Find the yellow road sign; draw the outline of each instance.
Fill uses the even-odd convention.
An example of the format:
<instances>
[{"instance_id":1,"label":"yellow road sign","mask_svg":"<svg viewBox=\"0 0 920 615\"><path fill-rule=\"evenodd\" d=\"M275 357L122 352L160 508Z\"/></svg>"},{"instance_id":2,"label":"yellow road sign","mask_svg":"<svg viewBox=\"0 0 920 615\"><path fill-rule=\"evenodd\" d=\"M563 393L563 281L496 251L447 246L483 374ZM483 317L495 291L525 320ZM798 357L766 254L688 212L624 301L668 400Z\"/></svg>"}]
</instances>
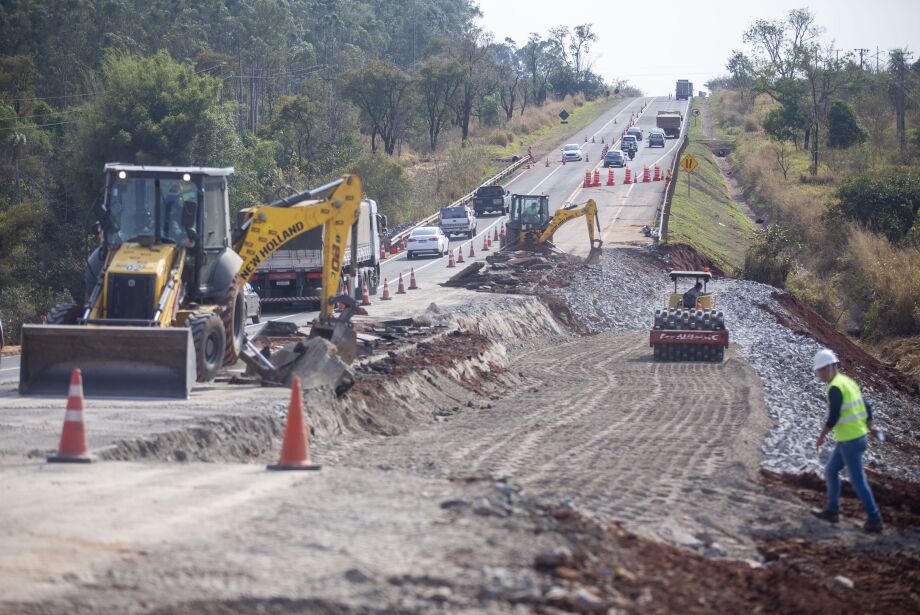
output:
<instances>
[{"instance_id":1,"label":"yellow road sign","mask_svg":"<svg viewBox=\"0 0 920 615\"><path fill-rule=\"evenodd\" d=\"M688 173L692 173L698 165L698 162L692 155L688 154L681 159L680 165L682 169Z\"/></svg>"}]
</instances>

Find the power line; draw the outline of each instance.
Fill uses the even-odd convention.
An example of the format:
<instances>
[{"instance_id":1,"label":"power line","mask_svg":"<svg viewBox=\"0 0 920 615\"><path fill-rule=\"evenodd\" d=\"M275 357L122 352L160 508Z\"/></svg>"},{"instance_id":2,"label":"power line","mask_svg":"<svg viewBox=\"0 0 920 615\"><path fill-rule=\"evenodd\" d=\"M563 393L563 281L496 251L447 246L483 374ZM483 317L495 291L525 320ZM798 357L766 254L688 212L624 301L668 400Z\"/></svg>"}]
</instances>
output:
<instances>
[{"instance_id":1,"label":"power line","mask_svg":"<svg viewBox=\"0 0 920 615\"><path fill-rule=\"evenodd\" d=\"M94 93L82 93L76 94L44 97L19 98L13 99L4 99L5 101L12 102L24 102L44 100L55 100L69 98L93 96L96 94Z\"/></svg>"},{"instance_id":2,"label":"power line","mask_svg":"<svg viewBox=\"0 0 920 615\"><path fill-rule=\"evenodd\" d=\"M33 124L32 127L42 128L76 123L80 120L72 120L68 121L43 124ZM17 127L0 127L0 131L9 131L16 130Z\"/></svg>"}]
</instances>

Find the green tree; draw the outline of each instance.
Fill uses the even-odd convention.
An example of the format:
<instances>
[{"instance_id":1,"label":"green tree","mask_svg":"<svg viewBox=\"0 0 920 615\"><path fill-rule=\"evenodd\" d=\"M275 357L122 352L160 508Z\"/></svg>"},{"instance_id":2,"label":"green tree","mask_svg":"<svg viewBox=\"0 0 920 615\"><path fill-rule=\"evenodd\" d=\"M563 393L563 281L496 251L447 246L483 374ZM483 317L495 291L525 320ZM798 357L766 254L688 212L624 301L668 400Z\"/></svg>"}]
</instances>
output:
<instances>
[{"instance_id":1,"label":"green tree","mask_svg":"<svg viewBox=\"0 0 920 615\"><path fill-rule=\"evenodd\" d=\"M753 280L778 287L784 287L788 275L793 271L796 261L796 254L801 246L791 231L778 225L772 224L755 232L752 244L745 257L744 272L745 279Z\"/></svg>"},{"instance_id":2,"label":"green tree","mask_svg":"<svg viewBox=\"0 0 920 615\"><path fill-rule=\"evenodd\" d=\"M861 125L857 116L851 105L844 101L836 100L831 105L828 112L828 145L833 148L847 148L853 145L865 142L868 136L866 129Z\"/></svg>"},{"instance_id":3,"label":"green tree","mask_svg":"<svg viewBox=\"0 0 920 615\"><path fill-rule=\"evenodd\" d=\"M376 200L382 212L388 216L390 224L397 224L406 220L411 190L410 183L402 166L394 159L379 153L370 153L361 157L350 166L350 172L358 174L361 178L364 192Z\"/></svg>"},{"instance_id":4,"label":"green tree","mask_svg":"<svg viewBox=\"0 0 920 615\"><path fill-rule=\"evenodd\" d=\"M416 85L423 109L425 122L428 130L429 145L432 151L436 150L439 135L449 121L457 101L457 95L464 76L462 66L455 60L447 56L435 56L428 59L421 67Z\"/></svg>"},{"instance_id":5,"label":"green tree","mask_svg":"<svg viewBox=\"0 0 920 615\"><path fill-rule=\"evenodd\" d=\"M379 60L373 60L342 75L339 81L339 89L342 95L360 109L370 129L372 153L377 151L377 135L383 142L385 154L394 155L397 142L402 135L411 116L411 101L413 81L410 75L395 65Z\"/></svg>"}]
</instances>

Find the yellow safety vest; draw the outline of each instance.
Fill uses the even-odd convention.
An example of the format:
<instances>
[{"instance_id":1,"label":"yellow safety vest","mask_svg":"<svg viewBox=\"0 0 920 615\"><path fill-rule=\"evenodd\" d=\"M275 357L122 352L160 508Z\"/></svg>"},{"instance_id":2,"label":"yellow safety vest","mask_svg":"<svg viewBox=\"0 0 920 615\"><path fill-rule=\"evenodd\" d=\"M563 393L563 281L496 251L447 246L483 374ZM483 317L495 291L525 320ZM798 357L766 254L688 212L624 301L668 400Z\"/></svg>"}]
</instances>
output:
<instances>
[{"instance_id":1,"label":"yellow safety vest","mask_svg":"<svg viewBox=\"0 0 920 615\"><path fill-rule=\"evenodd\" d=\"M840 372L828 383L826 390L826 397L829 397L829 392L832 387L836 387L841 391L843 400L839 418L833 428L834 436L838 442L842 442L856 439L868 434L867 417L867 409L858 385L855 381Z\"/></svg>"}]
</instances>

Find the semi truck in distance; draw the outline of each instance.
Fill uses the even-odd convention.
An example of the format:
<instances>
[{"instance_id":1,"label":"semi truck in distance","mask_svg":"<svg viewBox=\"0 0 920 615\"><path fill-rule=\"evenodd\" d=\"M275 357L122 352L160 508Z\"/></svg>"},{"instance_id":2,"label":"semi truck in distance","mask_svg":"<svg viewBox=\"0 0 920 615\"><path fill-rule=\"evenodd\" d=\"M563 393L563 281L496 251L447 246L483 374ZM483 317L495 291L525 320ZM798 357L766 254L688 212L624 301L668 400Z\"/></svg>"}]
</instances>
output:
<instances>
[{"instance_id":1,"label":"semi truck in distance","mask_svg":"<svg viewBox=\"0 0 920 615\"><path fill-rule=\"evenodd\" d=\"M264 304L277 305L288 305L319 302L321 292L323 265L323 228L318 227L290 240L262 262L250 282ZM357 285L366 284L370 294L376 294L380 279L380 263L381 239L386 233L386 217L378 212L377 202L365 198L360 204L358 225L357 262ZM343 253L343 272L351 273L351 236Z\"/></svg>"},{"instance_id":2,"label":"semi truck in distance","mask_svg":"<svg viewBox=\"0 0 920 615\"><path fill-rule=\"evenodd\" d=\"M688 100L692 98L693 84L685 79L679 79L676 84L676 100Z\"/></svg>"},{"instance_id":3,"label":"semi truck in distance","mask_svg":"<svg viewBox=\"0 0 920 615\"><path fill-rule=\"evenodd\" d=\"M676 138L680 136L682 121L682 115L680 111L670 110L657 111L656 122L656 127L663 130L667 138Z\"/></svg>"}]
</instances>

